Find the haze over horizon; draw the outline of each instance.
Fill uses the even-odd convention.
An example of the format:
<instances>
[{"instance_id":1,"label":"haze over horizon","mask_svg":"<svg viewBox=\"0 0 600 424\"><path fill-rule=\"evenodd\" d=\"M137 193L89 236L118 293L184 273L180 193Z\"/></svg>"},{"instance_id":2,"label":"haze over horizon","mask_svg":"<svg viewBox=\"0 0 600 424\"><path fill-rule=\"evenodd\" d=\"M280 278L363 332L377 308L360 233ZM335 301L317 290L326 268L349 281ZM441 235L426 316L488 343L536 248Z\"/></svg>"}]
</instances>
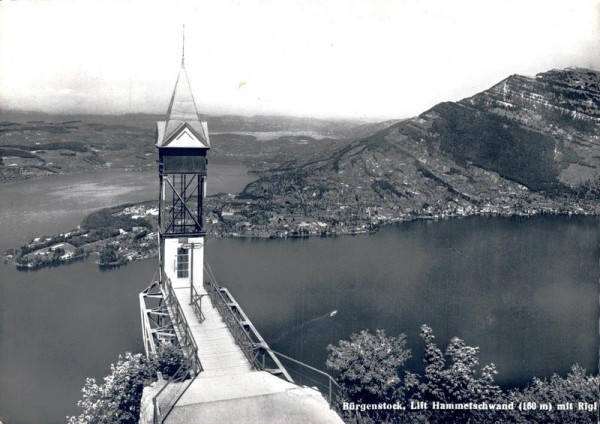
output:
<instances>
[{"instance_id":1,"label":"haze over horizon","mask_svg":"<svg viewBox=\"0 0 600 424\"><path fill-rule=\"evenodd\" d=\"M600 10L598 0L555 1L529 0L464 0L420 2L416 0L356 0L341 2L287 0L213 1L200 2L11 2L0 2L0 102L2 109L35 110L48 113L85 114L165 113L180 65L182 24L186 24L186 66L200 114L283 115L323 118L377 120L411 117L443 101L455 101L484 90L512 74L533 75L555 68L574 66L600 70Z\"/></svg>"}]
</instances>

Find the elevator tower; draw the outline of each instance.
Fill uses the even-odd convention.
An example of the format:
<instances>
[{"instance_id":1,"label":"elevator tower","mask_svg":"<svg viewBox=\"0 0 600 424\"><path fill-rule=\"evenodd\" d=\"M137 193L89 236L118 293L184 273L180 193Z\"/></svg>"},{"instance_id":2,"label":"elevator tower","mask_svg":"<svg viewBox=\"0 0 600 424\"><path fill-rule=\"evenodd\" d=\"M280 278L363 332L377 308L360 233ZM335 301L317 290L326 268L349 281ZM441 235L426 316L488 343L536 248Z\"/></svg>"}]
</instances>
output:
<instances>
[{"instance_id":1,"label":"elevator tower","mask_svg":"<svg viewBox=\"0 0 600 424\"><path fill-rule=\"evenodd\" d=\"M159 226L160 266L165 275L171 280L174 286L194 285L201 288L203 283L205 229L203 222L203 203L206 191L207 163L207 152L210 147L207 123L201 121L196 107L185 67L183 53L181 66L165 120L157 122L157 146L159 154L159 180L160 184L159 205Z\"/></svg>"}]
</instances>

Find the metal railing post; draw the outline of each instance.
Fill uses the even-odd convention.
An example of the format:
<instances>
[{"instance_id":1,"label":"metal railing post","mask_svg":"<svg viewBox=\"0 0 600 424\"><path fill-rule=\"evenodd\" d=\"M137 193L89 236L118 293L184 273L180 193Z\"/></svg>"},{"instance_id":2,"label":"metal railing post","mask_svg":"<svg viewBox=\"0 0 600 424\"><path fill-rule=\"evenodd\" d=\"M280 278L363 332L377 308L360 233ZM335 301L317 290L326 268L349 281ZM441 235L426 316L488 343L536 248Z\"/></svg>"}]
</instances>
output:
<instances>
[{"instance_id":1,"label":"metal railing post","mask_svg":"<svg viewBox=\"0 0 600 424\"><path fill-rule=\"evenodd\" d=\"M264 347L265 351L272 353L272 354L290 361L302 367L310 370L319 374L328 380L329 406L333 409L333 395L334 385L339 390L341 390L341 386L327 373L311 366L288 356L281 353L273 350L268 347ZM323 384L320 385L324 386Z\"/></svg>"},{"instance_id":2,"label":"metal railing post","mask_svg":"<svg viewBox=\"0 0 600 424\"><path fill-rule=\"evenodd\" d=\"M194 248L194 243L191 243L191 253L190 257L191 261L190 282L190 307L193 303L194 297Z\"/></svg>"},{"instance_id":3,"label":"metal railing post","mask_svg":"<svg viewBox=\"0 0 600 424\"><path fill-rule=\"evenodd\" d=\"M159 424L158 421L158 413L157 400L155 396L153 399L153 424Z\"/></svg>"}]
</instances>

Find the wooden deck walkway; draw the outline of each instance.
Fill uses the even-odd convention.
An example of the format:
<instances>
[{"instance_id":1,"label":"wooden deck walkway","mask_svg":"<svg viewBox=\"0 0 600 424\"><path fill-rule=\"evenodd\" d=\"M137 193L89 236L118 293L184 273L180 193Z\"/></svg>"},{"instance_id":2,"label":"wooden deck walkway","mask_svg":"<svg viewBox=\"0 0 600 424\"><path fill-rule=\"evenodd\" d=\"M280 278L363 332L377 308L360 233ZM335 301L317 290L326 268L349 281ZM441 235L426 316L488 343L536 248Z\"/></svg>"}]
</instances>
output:
<instances>
[{"instance_id":1,"label":"wooden deck walkway","mask_svg":"<svg viewBox=\"0 0 600 424\"><path fill-rule=\"evenodd\" d=\"M179 287L173 286L174 290L189 326L191 332L198 346L198 355L204 370L198 378L203 378L244 373L250 372L252 369L246 357L238 345L218 311L213 305L208 295L204 289L197 290L198 294L202 295L201 304L204 319L201 323L195 310L190 304L190 287Z\"/></svg>"}]
</instances>

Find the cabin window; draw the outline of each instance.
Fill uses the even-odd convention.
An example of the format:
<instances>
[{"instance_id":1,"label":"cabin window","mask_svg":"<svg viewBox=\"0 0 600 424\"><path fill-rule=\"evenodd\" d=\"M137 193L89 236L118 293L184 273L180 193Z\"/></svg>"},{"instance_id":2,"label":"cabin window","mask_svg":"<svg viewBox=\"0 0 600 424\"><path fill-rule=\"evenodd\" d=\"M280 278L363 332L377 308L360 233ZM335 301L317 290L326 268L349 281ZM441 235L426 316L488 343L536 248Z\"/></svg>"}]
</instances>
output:
<instances>
[{"instance_id":1,"label":"cabin window","mask_svg":"<svg viewBox=\"0 0 600 424\"><path fill-rule=\"evenodd\" d=\"M185 278L189 277L189 249L182 248L178 248L177 253L177 278Z\"/></svg>"}]
</instances>

